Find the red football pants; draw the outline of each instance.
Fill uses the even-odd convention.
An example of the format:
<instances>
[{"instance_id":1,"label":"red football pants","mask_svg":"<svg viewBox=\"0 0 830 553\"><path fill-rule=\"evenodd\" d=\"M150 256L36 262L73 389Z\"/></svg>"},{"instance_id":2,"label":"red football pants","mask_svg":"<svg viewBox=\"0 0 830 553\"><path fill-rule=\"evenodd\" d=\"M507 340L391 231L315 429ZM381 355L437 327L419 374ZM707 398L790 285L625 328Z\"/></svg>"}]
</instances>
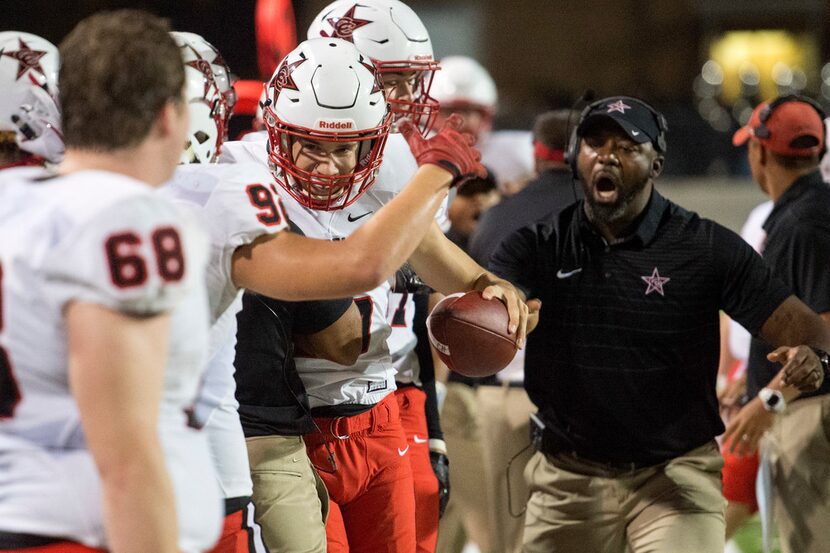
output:
<instances>
[{"instance_id":1,"label":"red football pants","mask_svg":"<svg viewBox=\"0 0 830 553\"><path fill-rule=\"evenodd\" d=\"M330 508L326 526L328 553L414 553L416 540L414 488L410 463L408 457L410 448L400 422L398 405L392 393L369 411L355 416L331 418L314 418L322 432L316 432L305 436L308 455L326 486L330 497Z\"/></svg>"},{"instance_id":2,"label":"red football pants","mask_svg":"<svg viewBox=\"0 0 830 553\"><path fill-rule=\"evenodd\" d=\"M425 408L426 395L424 391L414 386L406 386L396 390L395 394L399 408L401 422L410 448L408 455L413 475L414 482L417 549L418 553L435 553L439 521L439 485L430 461L427 426Z\"/></svg>"},{"instance_id":3,"label":"red football pants","mask_svg":"<svg viewBox=\"0 0 830 553\"><path fill-rule=\"evenodd\" d=\"M756 492L756 482L759 465L759 457L757 453L746 456L740 456L729 452L730 442L723 443L721 452L724 459L724 466L722 472L723 494L726 499L731 502L741 503L749 507L752 513L757 512L758 508Z\"/></svg>"},{"instance_id":4,"label":"red football pants","mask_svg":"<svg viewBox=\"0 0 830 553\"><path fill-rule=\"evenodd\" d=\"M258 553L266 550L262 544L261 531L254 521L254 502L249 502L242 510L231 513L225 516L222 532L218 542L208 553Z\"/></svg>"}]
</instances>

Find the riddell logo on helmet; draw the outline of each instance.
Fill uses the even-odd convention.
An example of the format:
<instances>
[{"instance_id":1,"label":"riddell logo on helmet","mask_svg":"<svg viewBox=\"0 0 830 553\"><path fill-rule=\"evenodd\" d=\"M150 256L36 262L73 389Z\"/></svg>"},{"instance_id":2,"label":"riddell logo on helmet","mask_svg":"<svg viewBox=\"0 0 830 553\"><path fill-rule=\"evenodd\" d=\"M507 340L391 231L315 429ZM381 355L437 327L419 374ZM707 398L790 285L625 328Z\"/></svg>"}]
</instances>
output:
<instances>
[{"instance_id":1,"label":"riddell logo on helmet","mask_svg":"<svg viewBox=\"0 0 830 553\"><path fill-rule=\"evenodd\" d=\"M337 130L352 129L354 125L352 121L334 121L318 120L318 127L321 129Z\"/></svg>"}]
</instances>

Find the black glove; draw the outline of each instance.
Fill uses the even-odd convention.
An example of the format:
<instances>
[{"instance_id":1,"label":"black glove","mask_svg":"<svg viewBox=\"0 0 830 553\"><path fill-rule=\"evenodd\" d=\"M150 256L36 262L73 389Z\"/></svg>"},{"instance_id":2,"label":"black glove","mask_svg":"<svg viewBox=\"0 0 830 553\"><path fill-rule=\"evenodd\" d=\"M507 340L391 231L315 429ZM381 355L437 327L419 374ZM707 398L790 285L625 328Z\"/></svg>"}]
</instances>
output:
<instances>
[{"instance_id":1,"label":"black glove","mask_svg":"<svg viewBox=\"0 0 830 553\"><path fill-rule=\"evenodd\" d=\"M419 277L409 263L406 263L395 272L394 280L391 284L392 292L399 293L431 293L432 289L425 283Z\"/></svg>"},{"instance_id":2,"label":"black glove","mask_svg":"<svg viewBox=\"0 0 830 553\"><path fill-rule=\"evenodd\" d=\"M446 454L436 451L430 451L430 459L432 467L438 481L439 487L439 518L444 514L450 495L449 466L449 461Z\"/></svg>"}]
</instances>

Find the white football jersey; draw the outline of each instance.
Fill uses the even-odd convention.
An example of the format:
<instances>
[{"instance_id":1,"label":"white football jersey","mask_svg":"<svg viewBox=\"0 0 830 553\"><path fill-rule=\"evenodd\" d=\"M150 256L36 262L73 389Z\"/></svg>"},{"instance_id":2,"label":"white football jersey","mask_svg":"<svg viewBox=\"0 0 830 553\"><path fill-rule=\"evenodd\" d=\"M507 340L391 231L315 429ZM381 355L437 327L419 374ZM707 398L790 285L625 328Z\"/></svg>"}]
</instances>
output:
<instances>
[{"instance_id":1,"label":"white football jersey","mask_svg":"<svg viewBox=\"0 0 830 553\"><path fill-rule=\"evenodd\" d=\"M410 297L408 308L408 324L397 329L397 334L392 341L388 342L394 331L390 323L390 285L386 282L375 290L356 296L355 301L369 330L365 338L365 349L354 366L347 368L325 360L297 358L296 365L306 387L312 407L345 403L375 404L395 388L394 381L397 370L392 358L406 360L405 382L417 381L417 358L414 354L415 337L411 324L414 305ZM291 219L309 237L337 240L347 237L398 194L414 175L418 167L406 141L401 134L390 134L385 147L383 160L375 184L354 203L345 209L332 211L315 211L302 206L281 189L279 191ZM242 141L224 143L220 162L258 161L267 166L266 133L251 133ZM446 220L446 200L435 216L440 225ZM390 345L396 348L390 353ZM395 306L400 304L400 297Z\"/></svg>"},{"instance_id":2,"label":"white football jersey","mask_svg":"<svg viewBox=\"0 0 830 553\"><path fill-rule=\"evenodd\" d=\"M160 415L159 433L176 498L180 548L184 551L201 551L213 545L220 532L222 507L205 435L189 427L186 412L196 395L206 359L208 308L204 279L207 245L197 223L142 183L118 174L100 171L85 171L66 176L43 175L42 179L0 177L0 285L2 321L0 343L8 362L0 364L0 457L5 465L0 473L0 530L69 539L94 547L105 547L100 482L91 456L86 449L78 411L69 389L63 308L72 301L94 303L122 312L143 315L171 313L169 350Z\"/></svg>"},{"instance_id":3,"label":"white football jersey","mask_svg":"<svg viewBox=\"0 0 830 553\"><path fill-rule=\"evenodd\" d=\"M242 290L236 287L231 278L232 257L237 248L252 242L262 235L279 232L288 226L271 174L261 163L240 163L236 164L191 164L178 166L174 177L159 191L201 220L208 231L210 246L207 280L211 326L208 364L193 414L197 423L206 427L223 494L226 498L251 496L252 489L242 428L236 411L234 371L233 365L236 340L236 315L241 307Z\"/></svg>"}]
</instances>

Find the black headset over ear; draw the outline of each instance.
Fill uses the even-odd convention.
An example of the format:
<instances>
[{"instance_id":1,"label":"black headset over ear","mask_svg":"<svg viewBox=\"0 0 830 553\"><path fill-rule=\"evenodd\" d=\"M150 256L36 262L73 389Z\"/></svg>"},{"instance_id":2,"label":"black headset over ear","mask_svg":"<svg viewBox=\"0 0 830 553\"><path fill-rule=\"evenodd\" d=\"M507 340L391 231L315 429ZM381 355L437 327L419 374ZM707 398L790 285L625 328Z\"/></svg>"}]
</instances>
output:
<instances>
[{"instance_id":1,"label":"black headset over ear","mask_svg":"<svg viewBox=\"0 0 830 553\"><path fill-rule=\"evenodd\" d=\"M591 113L605 103L609 98L605 98L591 103L582 110L577 123L570 135L569 142L565 154L565 160L571 168L572 176L574 180L579 180L577 165L577 161L580 136L578 132L579 128ZM665 117L651 106L645 102L637 98L626 96L613 97L613 98L628 101L635 102L644 107L651 113L658 127L659 132L656 146L660 153L665 153L667 145L665 134L668 130L668 123Z\"/></svg>"},{"instance_id":2,"label":"black headset over ear","mask_svg":"<svg viewBox=\"0 0 830 553\"><path fill-rule=\"evenodd\" d=\"M822 107L814 100L806 96L795 94L791 94L776 98L775 100L763 108L759 114L759 126L753 130L754 137L765 139L769 138L772 134L766 124L772 114L780 105L790 102L801 102L810 105L817 113L821 119L823 135L822 144L822 149L819 155L819 160L828 152L827 137L827 133L824 121L828 118Z\"/></svg>"}]
</instances>

